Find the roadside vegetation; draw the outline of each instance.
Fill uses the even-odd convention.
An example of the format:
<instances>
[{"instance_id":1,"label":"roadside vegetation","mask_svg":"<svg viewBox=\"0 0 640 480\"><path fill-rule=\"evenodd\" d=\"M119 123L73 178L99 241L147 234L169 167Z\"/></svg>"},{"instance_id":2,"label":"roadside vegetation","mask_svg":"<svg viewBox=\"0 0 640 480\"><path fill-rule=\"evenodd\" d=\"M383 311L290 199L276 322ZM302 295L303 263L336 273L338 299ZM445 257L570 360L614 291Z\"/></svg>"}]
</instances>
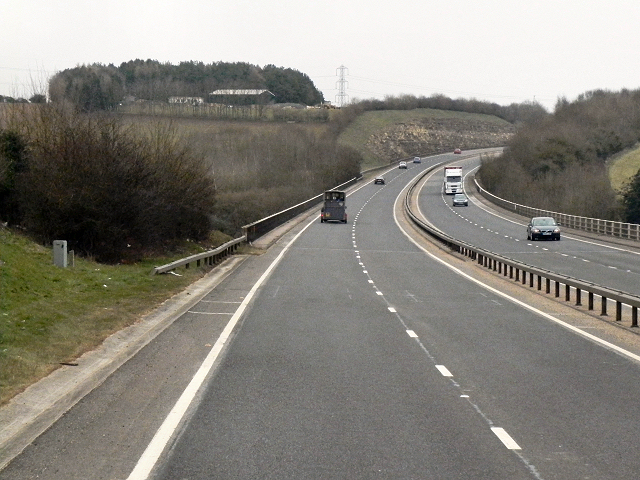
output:
<instances>
[{"instance_id":1,"label":"roadside vegetation","mask_svg":"<svg viewBox=\"0 0 640 480\"><path fill-rule=\"evenodd\" d=\"M151 124L139 128L132 126L125 127L117 118L109 115L82 115L65 105L44 104L40 105L18 105L5 111L0 132L1 171L0 184L0 217L12 226L19 226L42 244L50 244L55 238L69 241L69 248L84 256L93 256L99 261L110 263L136 260L149 251L169 249L175 244L188 239L197 240L206 239L210 231L210 212L215 200L215 183L211 168L174 134L170 126Z\"/></svg>"},{"instance_id":2,"label":"roadside vegetation","mask_svg":"<svg viewBox=\"0 0 640 480\"><path fill-rule=\"evenodd\" d=\"M376 110L366 111L359 115L340 135L339 142L360 152L363 159L362 169L377 167L382 162L388 163L404 158L450 152L457 148L468 149L503 146L514 133L516 127L507 121L492 115L468 112L440 110L429 108L418 108L411 110Z\"/></svg>"},{"instance_id":3,"label":"roadside vegetation","mask_svg":"<svg viewBox=\"0 0 640 480\"><path fill-rule=\"evenodd\" d=\"M500 158L484 163L479 172L484 187L501 197L519 203L575 215L636 223L640 222L640 217L628 207L634 203L639 192L621 185L625 181L619 178L613 186L609 176L609 167L621 152L634 148L640 139L640 90L632 91L611 92L599 90L583 94L575 102L559 101L554 112L538 121L523 124L508 144L508 148Z\"/></svg>"},{"instance_id":4,"label":"roadside vegetation","mask_svg":"<svg viewBox=\"0 0 640 480\"><path fill-rule=\"evenodd\" d=\"M251 127L234 122L152 117L124 117L106 112L83 113L64 104L0 104L0 405L59 366L98 346L108 335L137 321L142 315L206 273L211 268L187 269L179 275L149 275L153 267L198 252L213 248L240 234L241 226L295 204L359 174L360 157L354 150L337 145L335 133L322 124L250 123ZM51 243L62 238L75 253L75 267L63 269L53 266Z\"/></svg>"},{"instance_id":5,"label":"roadside vegetation","mask_svg":"<svg viewBox=\"0 0 640 480\"><path fill-rule=\"evenodd\" d=\"M621 205L623 214L623 218L626 222L633 223L640 223L640 147L634 146L633 148L615 156L609 163L609 177L612 187L617 194L617 198Z\"/></svg>"}]
</instances>

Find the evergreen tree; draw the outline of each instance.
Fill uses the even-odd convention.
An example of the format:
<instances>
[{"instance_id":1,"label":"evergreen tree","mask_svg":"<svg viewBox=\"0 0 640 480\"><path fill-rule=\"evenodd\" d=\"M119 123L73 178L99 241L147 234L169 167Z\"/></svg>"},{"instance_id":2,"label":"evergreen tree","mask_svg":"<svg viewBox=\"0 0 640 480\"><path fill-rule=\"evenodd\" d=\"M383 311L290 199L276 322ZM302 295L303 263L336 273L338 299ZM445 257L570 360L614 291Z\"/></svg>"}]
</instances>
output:
<instances>
[{"instance_id":1,"label":"evergreen tree","mask_svg":"<svg viewBox=\"0 0 640 480\"><path fill-rule=\"evenodd\" d=\"M627 185L623 193L623 201L625 221L629 223L640 223L640 169Z\"/></svg>"},{"instance_id":2,"label":"evergreen tree","mask_svg":"<svg viewBox=\"0 0 640 480\"><path fill-rule=\"evenodd\" d=\"M17 133L10 131L4 131L0 130L0 219L11 224L16 224L20 222L21 218L19 204L16 192L16 177L27 169L26 156L26 146L23 140Z\"/></svg>"}]
</instances>

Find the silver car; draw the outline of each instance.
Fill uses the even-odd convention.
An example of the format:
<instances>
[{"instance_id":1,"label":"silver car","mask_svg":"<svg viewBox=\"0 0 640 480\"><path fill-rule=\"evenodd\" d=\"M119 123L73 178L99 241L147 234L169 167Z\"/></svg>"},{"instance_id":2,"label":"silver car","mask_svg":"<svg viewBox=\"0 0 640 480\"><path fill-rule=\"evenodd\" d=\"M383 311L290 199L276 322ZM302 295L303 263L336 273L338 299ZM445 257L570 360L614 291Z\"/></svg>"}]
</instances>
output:
<instances>
[{"instance_id":1,"label":"silver car","mask_svg":"<svg viewBox=\"0 0 640 480\"><path fill-rule=\"evenodd\" d=\"M459 206L468 206L468 200L467 196L463 193L456 193L453 198L452 202L452 206L454 207Z\"/></svg>"}]
</instances>

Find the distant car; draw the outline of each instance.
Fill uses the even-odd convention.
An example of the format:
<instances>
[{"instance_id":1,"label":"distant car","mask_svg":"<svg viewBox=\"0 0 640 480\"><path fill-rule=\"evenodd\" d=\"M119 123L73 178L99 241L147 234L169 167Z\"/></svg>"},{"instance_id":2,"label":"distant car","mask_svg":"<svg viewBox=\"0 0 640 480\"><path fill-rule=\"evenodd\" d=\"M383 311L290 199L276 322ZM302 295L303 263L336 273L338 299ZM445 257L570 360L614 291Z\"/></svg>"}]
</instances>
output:
<instances>
[{"instance_id":1,"label":"distant car","mask_svg":"<svg viewBox=\"0 0 640 480\"><path fill-rule=\"evenodd\" d=\"M454 154L461 154L462 152L460 148L456 148L454 151Z\"/></svg>"},{"instance_id":2,"label":"distant car","mask_svg":"<svg viewBox=\"0 0 640 480\"><path fill-rule=\"evenodd\" d=\"M402 169L407 169L407 163L405 161L401 161L399 164L399 168Z\"/></svg>"},{"instance_id":3,"label":"distant car","mask_svg":"<svg viewBox=\"0 0 640 480\"><path fill-rule=\"evenodd\" d=\"M377 176L374 180L374 184L380 184L384 185L385 184L385 180L384 177L380 176Z\"/></svg>"},{"instance_id":4,"label":"distant car","mask_svg":"<svg viewBox=\"0 0 640 480\"><path fill-rule=\"evenodd\" d=\"M452 206L454 207L459 206L468 206L468 200L467 196L463 193L456 193L453 198L452 202Z\"/></svg>"},{"instance_id":5,"label":"distant car","mask_svg":"<svg viewBox=\"0 0 640 480\"><path fill-rule=\"evenodd\" d=\"M421 158L419 157L414 157L413 162L415 164L420 164L421 162Z\"/></svg>"},{"instance_id":6,"label":"distant car","mask_svg":"<svg viewBox=\"0 0 640 480\"><path fill-rule=\"evenodd\" d=\"M527 239L533 241L542 238L550 238L554 240L560 240L561 235L559 227L554 218L550 217L533 217L530 221L527 227Z\"/></svg>"}]
</instances>

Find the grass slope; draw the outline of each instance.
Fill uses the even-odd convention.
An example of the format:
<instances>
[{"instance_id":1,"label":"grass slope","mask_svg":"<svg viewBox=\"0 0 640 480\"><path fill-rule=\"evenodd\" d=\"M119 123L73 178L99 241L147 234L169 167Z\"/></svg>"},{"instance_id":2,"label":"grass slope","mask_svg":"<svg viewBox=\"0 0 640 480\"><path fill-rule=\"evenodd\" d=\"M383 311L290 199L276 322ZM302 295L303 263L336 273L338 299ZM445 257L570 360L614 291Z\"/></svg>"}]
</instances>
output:
<instances>
[{"instance_id":1,"label":"grass slope","mask_svg":"<svg viewBox=\"0 0 640 480\"><path fill-rule=\"evenodd\" d=\"M617 192L621 192L625 186L636 174L640 169L640 147L626 153L613 161L609 168L609 176L613 189Z\"/></svg>"},{"instance_id":2,"label":"grass slope","mask_svg":"<svg viewBox=\"0 0 640 480\"><path fill-rule=\"evenodd\" d=\"M205 268L180 269L181 276L149 274L154 267L202 250L193 244L189 251L181 252L172 257L154 258L134 265L103 265L86 259L76 258L75 266L64 269L54 266L52 250L34 243L29 239L0 226L0 405L4 403L32 383L45 376L58 367L61 362L69 362L100 344L107 336L135 322L143 315L205 274ZM215 243L222 245L226 238Z\"/></svg>"}]
</instances>

